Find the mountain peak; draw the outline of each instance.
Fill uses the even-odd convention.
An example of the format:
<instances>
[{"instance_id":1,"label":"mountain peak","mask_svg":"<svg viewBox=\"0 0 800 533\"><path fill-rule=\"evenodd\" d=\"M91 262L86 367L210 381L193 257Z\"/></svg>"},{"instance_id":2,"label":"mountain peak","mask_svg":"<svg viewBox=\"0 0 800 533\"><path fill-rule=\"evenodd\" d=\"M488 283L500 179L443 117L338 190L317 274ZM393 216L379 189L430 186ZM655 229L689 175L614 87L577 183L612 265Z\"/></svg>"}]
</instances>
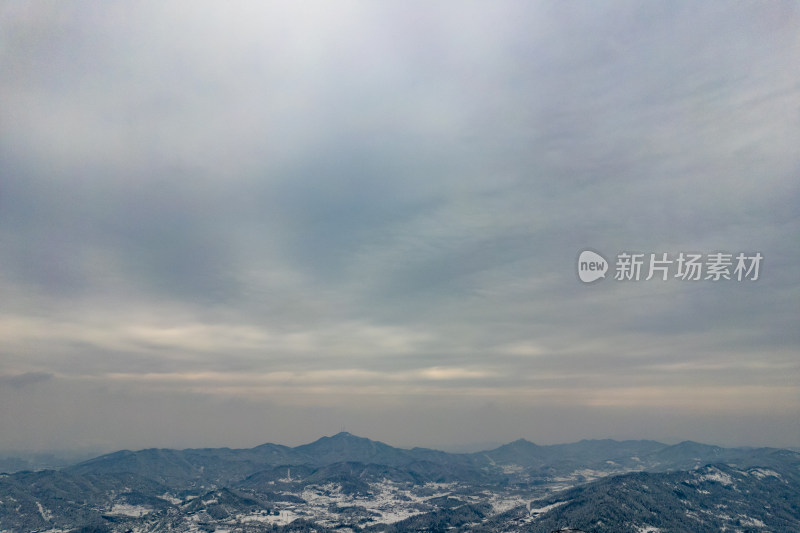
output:
<instances>
[{"instance_id":1,"label":"mountain peak","mask_svg":"<svg viewBox=\"0 0 800 533\"><path fill-rule=\"evenodd\" d=\"M685 440L677 444L670 447L670 448L675 449L698 449L705 450L720 449L718 446L710 445L697 442L689 440Z\"/></svg>"},{"instance_id":2,"label":"mountain peak","mask_svg":"<svg viewBox=\"0 0 800 533\"><path fill-rule=\"evenodd\" d=\"M335 448L336 449L371 448L388 446L382 443L366 438L357 436L345 431L329 436L324 436L310 443L296 447L295 450L305 450L314 449L314 450Z\"/></svg>"},{"instance_id":3,"label":"mountain peak","mask_svg":"<svg viewBox=\"0 0 800 533\"><path fill-rule=\"evenodd\" d=\"M514 441L496 448L496 450L524 450L529 449L540 448L540 446L523 438L521 438Z\"/></svg>"},{"instance_id":4,"label":"mountain peak","mask_svg":"<svg viewBox=\"0 0 800 533\"><path fill-rule=\"evenodd\" d=\"M311 446L321 444L334 444L350 446L356 445L377 444L382 444L367 438L358 436L346 431L342 431L331 436L324 436L310 443L303 446Z\"/></svg>"},{"instance_id":5,"label":"mountain peak","mask_svg":"<svg viewBox=\"0 0 800 533\"><path fill-rule=\"evenodd\" d=\"M345 430L329 437L325 436L311 443L296 447L292 450L314 458L314 462L325 464L340 462L357 462L394 465L409 463L412 459L405 450L398 449L381 442L354 435Z\"/></svg>"}]
</instances>

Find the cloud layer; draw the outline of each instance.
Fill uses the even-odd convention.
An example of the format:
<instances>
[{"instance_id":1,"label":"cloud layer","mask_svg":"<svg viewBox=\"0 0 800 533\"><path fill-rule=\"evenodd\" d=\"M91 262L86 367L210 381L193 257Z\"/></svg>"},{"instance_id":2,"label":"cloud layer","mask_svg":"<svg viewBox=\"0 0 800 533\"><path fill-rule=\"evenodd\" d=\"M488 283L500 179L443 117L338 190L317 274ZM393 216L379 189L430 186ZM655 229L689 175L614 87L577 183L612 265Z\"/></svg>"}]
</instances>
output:
<instances>
[{"instance_id":1,"label":"cloud layer","mask_svg":"<svg viewBox=\"0 0 800 533\"><path fill-rule=\"evenodd\" d=\"M466 440L527 438L544 443L591 437L649 438L741 444L800 445L798 232L800 197L800 12L794 3L672 3L663 5L551 3L244 3L234 7L201 2L190 11L169 4L37 6L15 1L0 8L0 150L0 426L0 449L95 445L105 447L252 445L267 441L298 443L341 428L398 444L444 445ZM574 273L577 254L588 247L612 258L617 252L761 252L765 259L757 282L603 281L585 287Z\"/></svg>"}]
</instances>

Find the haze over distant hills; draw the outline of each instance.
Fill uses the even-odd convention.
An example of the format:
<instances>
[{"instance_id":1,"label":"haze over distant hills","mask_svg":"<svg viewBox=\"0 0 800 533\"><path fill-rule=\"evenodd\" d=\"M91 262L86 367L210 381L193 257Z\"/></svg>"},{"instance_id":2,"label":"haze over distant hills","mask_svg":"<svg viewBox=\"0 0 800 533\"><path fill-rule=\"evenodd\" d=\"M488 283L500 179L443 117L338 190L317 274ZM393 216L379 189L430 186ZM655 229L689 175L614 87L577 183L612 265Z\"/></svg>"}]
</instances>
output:
<instances>
[{"instance_id":1,"label":"haze over distant hills","mask_svg":"<svg viewBox=\"0 0 800 533\"><path fill-rule=\"evenodd\" d=\"M775 448L725 448L688 441L672 446L653 441L585 440L568 444L542 446L522 439L482 452L459 454L424 448L402 449L344 432L295 447L267 443L250 449L169 449L121 450L58 470L24 471L0 476L0 529L12 531L70 531L91 526L96 531L213 531L216 527L248 532L282 530L408 531L435 526L468 531L538 531L566 524L601 531L613 523L616 532L648 527L679 531L690 524L696 532L731 525L763 524L768 528L800 526L800 509L791 501L799 501L800 453Z\"/></svg>"}]
</instances>

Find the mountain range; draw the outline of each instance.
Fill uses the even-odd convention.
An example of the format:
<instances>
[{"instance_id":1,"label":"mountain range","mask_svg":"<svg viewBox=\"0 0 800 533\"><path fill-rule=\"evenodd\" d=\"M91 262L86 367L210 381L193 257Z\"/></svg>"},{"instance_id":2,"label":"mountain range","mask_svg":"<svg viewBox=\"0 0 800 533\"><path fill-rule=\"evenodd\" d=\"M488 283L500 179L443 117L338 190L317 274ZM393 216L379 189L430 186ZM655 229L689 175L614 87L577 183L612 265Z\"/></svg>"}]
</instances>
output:
<instances>
[{"instance_id":1,"label":"mountain range","mask_svg":"<svg viewBox=\"0 0 800 533\"><path fill-rule=\"evenodd\" d=\"M266 444L249 449L152 449L115 452L57 470L23 471L0 475L0 531L41 532L213 531L218 530L251 532L280 530L395 531L450 529L469 531L550 531L570 525L588 531L632 531L648 527L653 531L699 531L717 531L722 527L768 531L800 531L800 453L774 448L725 448L687 441L673 446L651 441L586 440L569 444L541 446L523 439L480 453L450 453L424 448L402 449L344 432L296 447Z\"/></svg>"}]
</instances>

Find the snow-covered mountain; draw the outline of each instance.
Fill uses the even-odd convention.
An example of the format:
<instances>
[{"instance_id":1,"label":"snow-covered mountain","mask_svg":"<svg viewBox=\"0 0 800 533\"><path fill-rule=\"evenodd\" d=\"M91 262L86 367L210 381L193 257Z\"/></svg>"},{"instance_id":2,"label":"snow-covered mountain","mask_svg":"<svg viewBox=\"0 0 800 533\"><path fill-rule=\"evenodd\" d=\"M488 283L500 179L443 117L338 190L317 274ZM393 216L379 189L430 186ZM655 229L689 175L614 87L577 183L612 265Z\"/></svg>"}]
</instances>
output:
<instances>
[{"instance_id":1,"label":"snow-covered mountain","mask_svg":"<svg viewBox=\"0 0 800 533\"><path fill-rule=\"evenodd\" d=\"M75 531L135 532L140 531L325 531L399 531L452 529L466 531L549 531L568 525L599 531L613 522L616 532L651 527L663 531L680 531L687 519L699 525L724 523L784 532L789 523L800 531L800 508L780 502L800 501L800 454L780 449L724 448L689 442L671 446L651 441L593 440L545 447L523 440L478 453L457 454L421 448L403 449L343 432L297 447L266 444L250 449L154 449L116 452L62 469L0 475L0 531L65 533Z\"/></svg>"}]
</instances>

